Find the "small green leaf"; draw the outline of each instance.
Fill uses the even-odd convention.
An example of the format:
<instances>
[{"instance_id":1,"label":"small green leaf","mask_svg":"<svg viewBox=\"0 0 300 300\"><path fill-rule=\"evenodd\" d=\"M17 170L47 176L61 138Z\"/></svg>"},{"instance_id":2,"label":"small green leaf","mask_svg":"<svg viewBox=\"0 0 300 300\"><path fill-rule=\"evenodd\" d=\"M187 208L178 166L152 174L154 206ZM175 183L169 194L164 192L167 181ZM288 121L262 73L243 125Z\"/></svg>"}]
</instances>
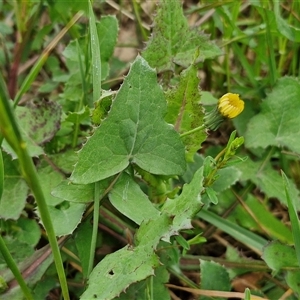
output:
<instances>
[{"instance_id":1,"label":"small green leaf","mask_svg":"<svg viewBox=\"0 0 300 300\"><path fill-rule=\"evenodd\" d=\"M33 247L35 247L38 242L39 242L41 235L41 231L39 226L36 221L32 219L20 218L19 218L17 222L18 230L16 234L17 239Z\"/></svg>"},{"instance_id":2,"label":"small green leaf","mask_svg":"<svg viewBox=\"0 0 300 300\"><path fill-rule=\"evenodd\" d=\"M103 80L108 76L109 72L109 61L112 55L117 41L118 31L118 21L115 16L104 16L103 18L102 16L100 22L97 22L96 24L99 42L99 45L101 49L101 68L102 80Z\"/></svg>"},{"instance_id":3,"label":"small green leaf","mask_svg":"<svg viewBox=\"0 0 300 300\"><path fill-rule=\"evenodd\" d=\"M211 261L200 260L201 280L201 289L208 290L226 291L230 291L231 287L229 275L224 267L219 264L215 262ZM201 296L201 299L207 300L212 298L211 297ZM223 299L225 300L225 298L217 298L219 299Z\"/></svg>"},{"instance_id":4,"label":"small green leaf","mask_svg":"<svg viewBox=\"0 0 300 300\"><path fill-rule=\"evenodd\" d=\"M253 117L248 124L247 130L245 136L245 144L247 148L255 148L260 147L265 149L269 146L283 147L287 147L293 151L300 153L300 138L299 123L300 107L299 103L300 95L300 85L298 80L290 77L281 77L278 81L273 90L262 103L261 108L262 106L261 112Z\"/></svg>"},{"instance_id":5,"label":"small green leaf","mask_svg":"<svg viewBox=\"0 0 300 300\"><path fill-rule=\"evenodd\" d=\"M3 277L0 276L0 294L4 293L4 290L5 292L8 288L8 285L7 284Z\"/></svg>"},{"instance_id":6,"label":"small green leaf","mask_svg":"<svg viewBox=\"0 0 300 300\"><path fill-rule=\"evenodd\" d=\"M182 247L183 247L184 250L188 250L190 249L190 245L189 244L186 240L186 239L183 238L182 235L178 235L176 236L175 237L175 238L178 244Z\"/></svg>"},{"instance_id":7,"label":"small green leaf","mask_svg":"<svg viewBox=\"0 0 300 300\"><path fill-rule=\"evenodd\" d=\"M112 105L109 115L95 131L94 135L90 138L79 153L79 159L71 176L71 180L77 183L85 184L95 182L106 178L124 170L131 162L135 163L143 169L153 174L170 175L182 174L186 168L184 153L184 148L179 136L171 126L164 122L163 117L166 110L166 105L162 91L158 84L155 70L150 68L146 61L142 57L138 57L132 65L130 71L116 97Z\"/></svg>"},{"instance_id":8,"label":"small green leaf","mask_svg":"<svg viewBox=\"0 0 300 300\"><path fill-rule=\"evenodd\" d=\"M299 267L299 265L297 259L295 250L293 247L283 244L278 241L273 241L268 244L268 245L264 247L263 252L262 258L272 270L276 271L276 272L281 270L282 268L291 267Z\"/></svg>"},{"instance_id":9,"label":"small green leaf","mask_svg":"<svg viewBox=\"0 0 300 300\"><path fill-rule=\"evenodd\" d=\"M206 187L205 191L211 203L215 204L214 205L218 204L218 199L216 191L210 187Z\"/></svg>"},{"instance_id":10,"label":"small green leaf","mask_svg":"<svg viewBox=\"0 0 300 300\"><path fill-rule=\"evenodd\" d=\"M200 168L194 175L193 180L188 184L184 184L182 192L176 199L168 199L165 203L162 209L162 212L165 213L174 218L173 223L169 230L169 233L164 236L164 240L167 241L171 235L178 235L179 230L191 228L191 220L194 215L201 209L203 205L200 194L203 189L203 179L204 181L203 172L203 168Z\"/></svg>"},{"instance_id":11,"label":"small green leaf","mask_svg":"<svg viewBox=\"0 0 300 300\"><path fill-rule=\"evenodd\" d=\"M204 243L207 241L205 237L202 236L202 232L201 234L197 234L196 236L191 239L190 239L187 241L189 245L194 245Z\"/></svg>"},{"instance_id":12,"label":"small green leaf","mask_svg":"<svg viewBox=\"0 0 300 300\"><path fill-rule=\"evenodd\" d=\"M68 113L67 118L66 116L65 121L69 122L74 123L78 122L79 123L88 118L89 118L90 114L90 109L86 106L79 111L77 112L72 112Z\"/></svg>"},{"instance_id":13,"label":"small green leaf","mask_svg":"<svg viewBox=\"0 0 300 300\"><path fill-rule=\"evenodd\" d=\"M58 185L51 191L51 195L57 198L59 198L67 201L83 203L90 202L92 202L94 197L94 184L80 185L82 184L73 184L67 181L63 181Z\"/></svg>"},{"instance_id":14,"label":"small green leaf","mask_svg":"<svg viewBox=\"0 0 300 300\"><path fill-rule=\"evenodd\" d=\"M118 209L121 213L140 225L143 220L147 219L151 219L157 217L160 213L153 205L148 198L142 191L139 186L132 178L132 177L125 173L123 173L118 180L110 192L109 197L110 201L114 207Z\"/></svg>"},{"instance_id":15,"label":"small green leaf","mask_svg":"<svg viewBox=\"0 0 300 300\"><path fill-rule=\"evenodd\" d=\"M177 0L161 0L159 4L156 17L154 19L154 27L152 36L146 48L142 54L151 66L157 68L158 72L169 70L174 70L174 63L182 66L187 67L194 62L196 63L208 58L212 58L222 54L221 50L212 42L209 41L207 36L195 29L189 29L188 22L184 16L181 1ZM195 53L197 54L195 58Z\"/></svg>"},{"instance_id":16,"label":"small green leaf","mask_svg":"<svg viewBox=\"0 0 300 300\"><path fill-rule=\"evenodd\" d=\"M40 181L42 184L42 189L48 206L55 206L62 202L64 200L54 197L51 193L52 189L58 185L60 183L61 183L64 178L63 175L53 170L52 167L49 166L41 168L38 171Z\"/></svg>"},{"instance_id":17,"label":"small green leaf","mask_svg":"<svg viewBox=\"0 0 300 300\"><path fill-rule=\"evenodd\" d=\"M2 196L0 200L0 217L4 219L14 219L14 220L18 219L25 205L28 192L28 187L25 181L22 177L18 171L18 167L16 161L13 161L9 155L4 152L3 153L4 180L3 191Z\"/></svg>"},{"instance_id":18,"label":"small green leaf","mask_svg":"<svg viewBox=\"0 0 300 300\"><path fill-rule=\"evenodd\" d=\"M86 208L85 204L68 202L66 202L57 207L50 206L48 207L51 218L56 236L62 236L70 234L74 231L80 222L83 214Z\"/></svg>"},{"instance_id":19,"label":"small green leaf","mask_svg":"<svg viewBox=\"0 0 300 300\"><path fill-rule=\"evenodd\" d=\"M231 186L235 184L240 178L241 174L242 174L240 170L234 167L226 167L226 168L218 170L218 174L217 172L218 177L217 180L213 183L212 188L218 193L219 193L227 189Z\"/></svg>"},{"instance_id":20,"label":"small green leaf","mask_svg":"<svg viewBox=\"0 0 300 300\"><path fill-rule=\"evenodd\" d=\"M105 119L106 118L111 107L113 99L113 97L115 93L114 91L105 91L103 90L100 100L94 103L94 109L92 112L92 121L96 126L100 125L104 118Z\"/></svg>"}]
</instances>

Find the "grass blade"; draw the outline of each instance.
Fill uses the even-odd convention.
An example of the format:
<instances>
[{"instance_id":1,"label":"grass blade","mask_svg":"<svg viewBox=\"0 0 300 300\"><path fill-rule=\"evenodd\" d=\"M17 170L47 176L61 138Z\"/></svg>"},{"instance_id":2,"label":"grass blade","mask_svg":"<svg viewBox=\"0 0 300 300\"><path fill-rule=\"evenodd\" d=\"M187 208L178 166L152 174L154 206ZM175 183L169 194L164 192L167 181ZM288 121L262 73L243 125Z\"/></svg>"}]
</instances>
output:
<instances>
[{"instance_id":1,"label":"grass blade","mask_svg":"<svg viewBox=\"0 0 300 300\"><path fill-rule=\"evenodd\" d=\"M289 183L288 179L283 171L282 172L282 176L284 183L286 195L288 206L288 210L291 223L292 231L294 239L295 248L298 261L300 267L300 225L298 217L297 211L291 198L290 191Z\"/></svg>"},{"instance_id":2,"label":"grass blade","mask_svg":"<svg viewBox=\"0 0 300 300\"><path fill-rule=\"evenodd\" d=\"M5 82L0 74L0 130L4 137L18 156L21 173L33 193L40 213L41 219L46 230L51 248L53 253L55 263L58 275L62 290L62 293L65 300L70 300L69 296L67 283L62 260L59 248L48 208L35 167L31 158L28 153L26 144L23 140L11 107L9 98L7 96Z\"/></svg>"},{"instance_id":3,"label":"grass blade","mask_svg":"<svg viewBox=\"0 0 300 300\"><path fill-rule=\"evenodd\" d=\"M224 219L213 213L203 209L198 214L199 217L220 229L233 237L247 246L260 255L262 254L262 248L266 245L268 241L252 232L241 227L236 224L232 223L225 219Z\"/></svg>"},{"instance_id":4,"label":"grass blade","mask_svg":"<svg viewBox=\"0 0 300 300\"><path fill-rule=\"evenodd\" d=\"M95 18L93 11L93 9L90 0L89 2L89 12L90 34L91 47L92 57L92 63L93 85L93 100L94 102L100 99L101 93L101 80L102 82L101 73L101 62L100 49Z\"/></svg>"}]
</instances>

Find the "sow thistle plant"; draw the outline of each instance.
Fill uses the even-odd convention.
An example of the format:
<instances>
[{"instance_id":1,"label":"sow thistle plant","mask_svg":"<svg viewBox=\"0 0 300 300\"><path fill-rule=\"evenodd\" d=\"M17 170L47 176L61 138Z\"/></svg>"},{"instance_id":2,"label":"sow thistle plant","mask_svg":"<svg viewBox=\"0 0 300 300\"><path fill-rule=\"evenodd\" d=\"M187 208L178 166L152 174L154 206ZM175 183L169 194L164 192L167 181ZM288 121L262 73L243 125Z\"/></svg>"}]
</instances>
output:
<instances>
[{"instance_id":1,"label":"sow thistle plant","mask_svg":"<svg viewBox=\"0 0 300 300\"><path fill-rule=\"evenodd\" d=\"M51 188L51 196L61 199L59 203L67 203L69 207L63 210L63 221L60 217L58 208L49 205L46 201L50 187L44 185L42 168L37 172L26 147L22 147L23 142L9 105L9 99L0 76L0 95L6 106L2 107L0 102L0 126L3 135L19 157L20 165L24 176L35 197L43 225L46 229L51 246L64 299L69 300L69 291L62 259L56 237L70 235L78 228L76 235L76 245L83 272L78 278L84 283L88 277L88 286L82 286L81 300L100 299L114 299L125 291L129 299L131 294L142 290L145 283L147 293L151 288L152 299L169 299L169 294L165 285L169 270L179 263L179 256L176 249L182 247L184 253L196 242L201 243L205 240L198 234L189 240L180 235L180 231L192 229L192 220L205 204L201 199L205 192L213 204L217 204L219 198L211 186L218 177L217 170L226 167L228 160L234 156L237 149L243 142L243 138L235 138L236 132L233 132L225 149L220 152L216 158L208 157L197 168L190 181L183 178L187 168L186 149L192 157L197 152L202 142L206 137L205 129L217 130L224 119L237 117L244 110L244 103L237 94L228 93L220 98L216 107L203 118L202 110L199 106L198 80L196 62L204 59L203 54L210 58L222 54L216 47L197 32L190 31L183 15L179 28L172 31L184 30L178 36L189 33L188 44L181 44L182 49L175 47L174 51L165 51L172 54L164 64L156 56L157 43L149 43L143 55L136 58L116 95L112 101L113 92L101 90L99 83L106 77L98 72L108 61L102 61L103 57L109 57L109 53L100 56L99 38L104 36L99 28L114 28L117 33L117 25L114 18L103 18L103 24L96 22L90 2L89 6L90 36L93 74L92 78L94 104L95 108L92 120L98 126L78 153L77 161L69 179L55 177L59 185ZM131 227L134 234L133 241L102 259L94 266L98 234L99 212L103 201L109 201L114 211L123 216L125 226ZM161 86L158 84L156 70L162 71L171 69L174 60L179 64L189 66L182 72L179 88L170 94L168 108ZM178 19L178 13L182 13L181 2L176 0L161 0L155 24L159 26L165 24L161 20L169 20L169 13L173 14L173 19ZM73 148L77 146L78 137L86 133L79 134L80 122L82 115L83 102L78 98L78 111L67 113L76 117L73 144ZM33 298L20 273L14 273L27 299ZM93 204L93 224L90 228L90 220L81 218L89 204ZM80 43L72 43L67 50L72 53L80 52ZM111 212L113 229L120 221ZM189 55L194 48L197 55L193 60ZM159 38L160 43L166 39L153 34L153 38ZM169 111L168 122L164 118L164 112ZM84 107L84 114L88 115L90 107ZM203 269L202 278L210 278ZM190 49L183 58L184 49ZM82 81L86 77L81 70ZM18 269L11 263L10 269ZM80 54L77 63L82 63ZM157 35L166 30L159 29ZM206 45L202 50L198 45ZM205 52L209 44L210 52ZM165 247L166 241L171 246ZM201 288L206 288L202 281ZM87 209L86 217L91 210ZM105 54L105 46L101 51ZM101 44L115 44L105 42ZM174 128L168 124L175 124Z\"/></svg>"},{"instance_id":2,"label":"sow thistle plant","mask_svg":"<svg viewBox=\"0 0 300 300\"><path fill-rule=\"evenodd\" d=\"M207 128L214 131L217 130L226 117L232 119L236 117L243 111L244 107L244 101L240 99L239 94L227 93L220 98L216 107L210 112L205 115L204 120L206 128Z\"/></svg>"}]
</instances>

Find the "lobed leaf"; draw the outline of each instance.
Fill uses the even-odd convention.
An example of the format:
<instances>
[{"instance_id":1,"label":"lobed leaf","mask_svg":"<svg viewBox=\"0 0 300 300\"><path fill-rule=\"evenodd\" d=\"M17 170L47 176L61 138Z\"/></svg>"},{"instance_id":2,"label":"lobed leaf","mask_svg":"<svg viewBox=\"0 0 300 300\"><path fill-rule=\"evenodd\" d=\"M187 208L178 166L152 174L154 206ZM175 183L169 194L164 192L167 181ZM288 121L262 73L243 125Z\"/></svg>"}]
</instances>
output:
<instances>
[{"instance_id":1,"label":"lobed leaf","mask_svg":"<svg viewBox=\"0 0 300 300\"><path fill-rule=\"evenodd\" d=\"M199 80L197 76L197 69L193 63L192 65L185 70L180 74L180 80L178 85L174 88L166 92L166 96L168 104L168 111L165 120L170 123L174 124L176 130L180 133L186 132L203 125L204 112L200 103L201 96L199 90ZM204 128L203 129L187 136L181 137L186 147L188 161L192 161L194 155L199 149L205 140L207 135Z\"/></svg>"},{"instance_id":2,"label":"lobed leaf","mask_svg":"<svg viewBox=\"0 0 300 300\"><path fill-rule=\"evenodd\" d=\"M212 58L222 54L221 50L212 42L208 40L208 37L195 29L189 29L188 22L184 16L181 1L177 0L160 0L156 16L154 19L154 27L152 36L145 49L142 54L151 66L157 68L158 72L169 70L174 70L175 63L176 64L187 67L194 62L196 63L208 58Z\"/></svg>"},{"instance_id":3,"label":"lobed leaf","mask_svg":"<svg viewBox=\"0 0 300 300\"><path fill-rule=\"evenodd\" d=\"M202 182L203 180L203 168L199 168L190 184L185 185L184 189L181 195L175 199L168 201L159 215L143 221L134 238L134 245L124 247L120 250L106 256L93 270L89 278L89 286L80 299L86 300L95 298L106 299L111 299L117 296L131 284L142 280L154 274L154 268L159 267L159 260L155 252L156 247L161 239L168 240L170 236L178 234L179 230L191 227L190 219L198 212L201 207L200 193L203 188Z\"/></svg>"}]
</instances>

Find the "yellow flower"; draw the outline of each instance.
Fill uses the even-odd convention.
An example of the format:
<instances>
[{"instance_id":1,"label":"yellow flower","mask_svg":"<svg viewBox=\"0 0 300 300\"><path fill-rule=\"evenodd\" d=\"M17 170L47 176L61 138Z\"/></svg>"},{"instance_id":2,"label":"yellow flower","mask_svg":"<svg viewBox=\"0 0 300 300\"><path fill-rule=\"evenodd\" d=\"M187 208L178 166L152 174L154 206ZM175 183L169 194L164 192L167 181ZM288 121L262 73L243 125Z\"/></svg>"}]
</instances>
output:
<instances>
[{"instance_id":1,"label":"yellow flower","mask_svg":"<svg viewBox=\"0 0 300 300\"><path fill-rule=\"evenodd\" d=\"M227 93L220 98L218 102L218 109L221 114L225 117L230 118L234 118L240 114L243 111L244 107L244 101L240 99L238 94L228 93Z\"/></svg>"},{"instance_id":2,"label":"yellow flower","mask_svg":"<svg viewBox=\"0 0 300 300\"><path fill-rule=\"evenodd\" d=\"M237 116L243 111L244 107L244 101L240 99L238 94L228 93L227 93L220 98L216 107L206 114L204 118L204 122L206 127L211 130L217 130L225 118L233 118Z\"/></svg>"}]
</instances>

